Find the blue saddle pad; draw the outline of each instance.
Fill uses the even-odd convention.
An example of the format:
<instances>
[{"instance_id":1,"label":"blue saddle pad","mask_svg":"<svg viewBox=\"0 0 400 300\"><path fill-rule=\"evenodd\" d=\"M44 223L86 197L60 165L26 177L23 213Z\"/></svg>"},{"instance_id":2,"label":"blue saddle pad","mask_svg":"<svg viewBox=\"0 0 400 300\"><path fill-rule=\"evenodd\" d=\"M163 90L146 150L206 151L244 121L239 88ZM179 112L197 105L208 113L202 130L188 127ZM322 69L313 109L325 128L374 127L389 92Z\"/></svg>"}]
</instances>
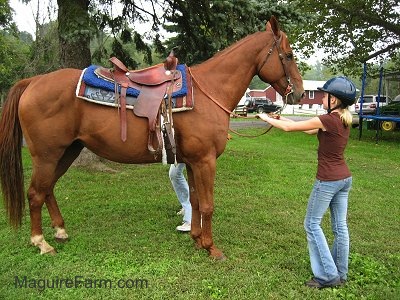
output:
<instances>
[{"instance_id":1,"label":"blue saddle pad","mask_svg":"<svg viewBox=\"0 0 400 300\"><path fill-rule=\"evenodd\" d=\"M87 85L98 88L113 92L115 90L115 86L113 82L108 81L100 77L94 72L99 66L95 65L90 65L85 71L83 76L83 80ZM187 95L186 65L181 64L177 65L176 69L180 71L182 75L182 86L180 90L173 92L172 97L182 97ZM133 97L137 98L141 91L134 88L128 87L127 91L127 95Z\"/></svg>"}]
</instances>

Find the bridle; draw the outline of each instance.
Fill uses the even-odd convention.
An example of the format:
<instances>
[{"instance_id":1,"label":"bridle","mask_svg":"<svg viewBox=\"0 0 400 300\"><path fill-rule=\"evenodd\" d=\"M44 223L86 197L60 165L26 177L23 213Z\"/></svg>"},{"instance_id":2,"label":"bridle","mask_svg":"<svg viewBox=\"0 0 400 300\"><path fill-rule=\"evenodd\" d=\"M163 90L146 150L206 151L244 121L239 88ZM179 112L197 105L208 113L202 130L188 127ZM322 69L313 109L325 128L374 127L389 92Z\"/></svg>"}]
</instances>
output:
<instances>
[{"instance_id":1,"label":"bridle","mask_svg":"<svg viewBox=\"0 0 400 300\"><path fill-rule=\"evenodd\" d=\"M287 104L287 100L288 96L294 92L293 89L293 83L291 83L290 73L286 64L286 56L282 50L281 45L282 37L282 33L279 38L278 40L275 35L271 30L273 37L274 41L265 58L263 62L259 68L257 70L257 74L260 78L260 72L273 52L274 47L276 47L282 66L284 70L285 76L288 84L284 93L285 101L285 105Z\"/></svg>"},{"instance_id":2,"label":"bridle","mask_svg":"<svg viewBox=\"0 0 400 300\"><path fill-rule=\"evenodd\" d=\"M290 73L288 70L285 59L285 55L281 48L282 33L278 40L275 35L271 30L274 40L274 41L265 58L262 64L257 70L257 74L260 78L260 72L273 52L275 46L277 49L278 53L285 75L288 84L284 93L285 100L284 107L279 110L278 113L283 110L287 103L287 99L289 95L293 93L293 85L291 82ZM239 118L243 118L247 119L249 117L238 115L234 113L228 109L212 96L208 91L203 88L199 82L194 76L190 67L187 68L193 80L201 91L218 106L228 114ZM273 127L271 125L266 131L258 135L254 136L241 134L231 129L229 130L234 133L241 136L252 137L257 137L266 133Z\"/></svg>"}]
</instances>

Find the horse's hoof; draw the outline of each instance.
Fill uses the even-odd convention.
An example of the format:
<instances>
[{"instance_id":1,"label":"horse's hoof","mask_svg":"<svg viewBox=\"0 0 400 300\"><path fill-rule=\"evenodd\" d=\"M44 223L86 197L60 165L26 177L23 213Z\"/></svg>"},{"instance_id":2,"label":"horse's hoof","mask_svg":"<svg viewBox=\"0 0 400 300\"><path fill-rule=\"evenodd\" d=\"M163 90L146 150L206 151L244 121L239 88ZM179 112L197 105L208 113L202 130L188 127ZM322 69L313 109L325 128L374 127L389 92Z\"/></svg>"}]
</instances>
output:
<instances>
[{"instance_id":1,"label":"horse's hoof","mask_svg":"<svg viewBox=\"0 0 400 300\"><path fill-rule=\"evenodd\" d=\"M223 252L215 248L211 248L213 249L209 249L209 254L212 259L219 261L224 261L228 258L223 254Z\"/></svg>"},{"instance_id":2,"label":"horse's hoof","mask_svg":"<svg viewBox=\"0 0 400 300\"><path fill-rule=\"evenodd\" d=\"M69 238L63 238L55 237L55 241L58 243L63 243L67 242Z\"/></svg>"},{"instance_id":3,"label":"horse's hoof","mask_svg":"<svg viewBox=\"0 0 400 300\"><path fill-rule=\"evenodd\" d=\"M210 255L211 258L216 261L223 261L227 260L227 258L222 252L220 255L214 256L215 255Z\"/></svg>"},{"instance_id":4,"label":"horse's hoof","mask_svg":"<svg viewBox=\"0 0 400 300\"><path fill-rule=\"evenodd\" d=\"M54 248L52 249L47 250L49 251L41 251L41 253L39 254L44 255L48 255L55 256L57 252L56 251Z\"/></svg>"},{"instance_id":5,"label":"horse's hoof","mask_svg":"<svg viewBox=\"0 0 400 300\"><path fill-rule=\"evenodd\" d=\"M52 255L50 256L55 256L57 252L56 251L55 249L54 249L50 251L46 254Z\"/></svg>"},{"instance_id":6,"label":"horse's hoof","mask_svg":"<svg viewBox=\"0 0 400 300\"><path fill-rule=\"evenodd\" d=\"M56 233L54 235L56 241L59 242L63 243L64 242L68 239L68 234L66 232L65 228L57 227L55 227L56 231Z\"/></svg>"}]
</instances>

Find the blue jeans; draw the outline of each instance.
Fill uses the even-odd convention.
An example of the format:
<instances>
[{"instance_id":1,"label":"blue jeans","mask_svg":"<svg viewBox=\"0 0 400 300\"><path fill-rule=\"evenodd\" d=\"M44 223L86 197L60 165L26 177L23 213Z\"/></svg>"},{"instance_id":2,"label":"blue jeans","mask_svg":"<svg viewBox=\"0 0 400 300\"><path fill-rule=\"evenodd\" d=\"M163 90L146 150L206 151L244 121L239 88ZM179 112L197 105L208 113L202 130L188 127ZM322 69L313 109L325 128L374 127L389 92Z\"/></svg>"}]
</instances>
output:
<instances>
[{"instance_id":1,"label":"blue jeans","mask_svg":"<svg viewBox=\"0 0 400 300\"><path fill-rule=\"evenodd\" d=\"M304 227L306 231L312 271L316 280L322 284L327 284L336 283L339 279L346 280L348 271L349 243L349 236L347 222L348 197L352 182L352 176L345 179L334 181L325 181L315 180L313 188L308 203L306 216L304 222ZM324 214L329 207L331 215L331 225L334 236L332 249L330 250L326 239L320 225Z\"/></svg>"},{"instance_id":2,"label":"blue jeans","mask_svg":"<svg viewBox=\"0 0 400 300\"><path fill-rule=\"evenodd\" d=\"M177 165L171 164L169 172L169 177L175 192L180 203L184 211L183 221L191 224L192 213L192 209L189 196L189 187L184 175L183 172L185 165L184 163L178 163Z\"/></svg>"}]
</instances>

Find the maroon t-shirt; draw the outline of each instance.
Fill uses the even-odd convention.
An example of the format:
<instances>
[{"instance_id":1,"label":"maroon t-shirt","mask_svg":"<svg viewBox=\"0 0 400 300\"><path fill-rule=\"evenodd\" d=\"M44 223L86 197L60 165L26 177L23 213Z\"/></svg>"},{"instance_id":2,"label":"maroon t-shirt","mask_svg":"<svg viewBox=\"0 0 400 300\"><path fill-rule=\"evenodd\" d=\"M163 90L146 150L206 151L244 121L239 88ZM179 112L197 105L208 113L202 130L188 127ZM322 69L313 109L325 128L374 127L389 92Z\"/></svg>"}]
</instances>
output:
<instances>
[{"instance_id":1,"label":"maroon t-shirt","mask_svg":"<svg viewBox=\"0 0 400 300\"><path fill-rule=\"evenodd\" d=\"M350 132L349 127L345 127L342 122L338 113L332 113L318 116L326 130L319 129L317 136L319 141L318 154L318 166L316 178L323 181L331 181L343 179L351 176L350 171L344 159L344 151L347 144Z\"/></svg>"}]
</instances>

